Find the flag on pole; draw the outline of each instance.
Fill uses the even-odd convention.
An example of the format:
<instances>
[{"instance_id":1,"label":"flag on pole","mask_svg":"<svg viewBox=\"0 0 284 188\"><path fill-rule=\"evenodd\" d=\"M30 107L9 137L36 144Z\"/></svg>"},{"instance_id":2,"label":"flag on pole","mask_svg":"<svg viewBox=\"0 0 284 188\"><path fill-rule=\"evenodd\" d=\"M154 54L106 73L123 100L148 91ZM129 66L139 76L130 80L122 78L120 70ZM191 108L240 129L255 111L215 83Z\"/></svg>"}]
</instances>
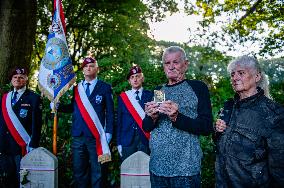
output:
<instances>
[{"instance_id":1,"label":"flag on pole","mask_svg":"<svg viewBox=\"0 0 284 188\"><path fill-rule=\"evenodd\" d=\"M57 103L59 99L74 83L76 79L76 76L73 69L72 63L68 49L65 33L65 20L61 2L60 0L54 0L54 11L52 21L52 23L50 27L44 56L41 62L38 79L39 79L39 88L43 94L51 101Z\"/></svg>"}]
</instances>

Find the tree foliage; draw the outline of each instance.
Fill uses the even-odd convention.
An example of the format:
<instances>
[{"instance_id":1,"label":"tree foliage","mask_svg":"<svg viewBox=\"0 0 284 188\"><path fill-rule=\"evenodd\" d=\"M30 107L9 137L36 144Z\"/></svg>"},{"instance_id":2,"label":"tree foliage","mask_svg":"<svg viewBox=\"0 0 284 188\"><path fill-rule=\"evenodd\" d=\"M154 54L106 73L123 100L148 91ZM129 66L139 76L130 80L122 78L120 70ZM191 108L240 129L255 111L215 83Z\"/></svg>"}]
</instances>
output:
<instances>
[{"instance_id":1,"label":"tree foliage","mask_svg":"<svg viewBox=\"0 0 284 188\"><path fill-rule=\"evenodd\" d=\"M165 2L165 3L150 1L148 7L145 4L138 0L132 0L128 1L120 0L116 1L108 0L101 0L97 1L87 0L80 1L76 0L71 0L69 1L63 1L63 5L66 19L67 35L67 39L69 44L69 48L74 65L77 66L82 57L92 54L94 56L98 59L109 58L116 60L110 68L115 69L122 64L131 64L132 62L139 63L141 58L149 53L149 50L153 43L147 35L149 27L146 19L159 19L164 16L165 11L176 11L169 3ZM37 40L36 44L38 47L36 53L39 60L43 57L43 49L48 30L50 24L52 8L51 1L47 0L39 0L39 5L38 14L39 22L37 33ZM160 7L168 7L163 9Z\"/></svg>"},{"instance_id":2,"label":"tree foliage","mask_svg":"<svg viewBox=\"0 0 284 188\"><path fill-rule=\"evenodd\" d=\"M283 105L284 105L284 99L283 95L284 91L284 59L282 58L276 58L278 59L265 60L261 60L260 62L264 70L268 77L270 86L270 91L273 99Z\"/></svg>"},{"instance_id":3,"label":"tree foliage","mask_svg":"<svg viewBox=\"0 0 284 188\"><path fill-rule=\"evenodd\" d=\"M194 37L193 38L198 36L206 40L209 39L208 43L212 46L216 46L216 43L220 43L220 45L224 45L224 41L231 49L239 50L235 48L236 44L249 44L253 46L255 44L260 46L259 52L251 51L249 53L258 53L261 55L269 55L271 56L283 52L284 36L284 3L280 0L245 0L241 1L237 0L196 0L196 4L187 5L186 9L188 14L195 14L202 15L203 19L200 23L201 27L198 33L193 33ZM221 25L223 32L213 30L217 25Z\"/></svg>"}]
</instances>

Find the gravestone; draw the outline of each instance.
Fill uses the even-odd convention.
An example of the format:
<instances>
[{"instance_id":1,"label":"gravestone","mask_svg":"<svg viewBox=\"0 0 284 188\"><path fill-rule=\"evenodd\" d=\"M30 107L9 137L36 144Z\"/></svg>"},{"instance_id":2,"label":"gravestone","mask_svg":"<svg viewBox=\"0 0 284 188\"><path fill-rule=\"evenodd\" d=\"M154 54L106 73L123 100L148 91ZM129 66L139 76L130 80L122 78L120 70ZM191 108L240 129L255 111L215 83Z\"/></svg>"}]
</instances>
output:
<instances>
[{"instance_id":1,"label":"gravestone","mask_svg":"<svg viewBox=\"0 0 284 188\"><path fill-rule=\"evenodd\" d=\"M150 157L142 151L138 151L130 156L126 159L125 159L121 165L121 188L149 188L151 187L150 183L149 164Z\"/></svg>"},{"instance_id":2,"label":"gravestone","mask_svg":"<svg viewBox=\"0 0 284 188\"><path fill-rule=\"evenodd\" d=\"M56 157L50 152L46 149L42 147L40 147L33 150L23 157L21 161L20 180L21 180L20 187L21 188L57 188L58 186L58 161Z\"/></svg>"}]
</instances>

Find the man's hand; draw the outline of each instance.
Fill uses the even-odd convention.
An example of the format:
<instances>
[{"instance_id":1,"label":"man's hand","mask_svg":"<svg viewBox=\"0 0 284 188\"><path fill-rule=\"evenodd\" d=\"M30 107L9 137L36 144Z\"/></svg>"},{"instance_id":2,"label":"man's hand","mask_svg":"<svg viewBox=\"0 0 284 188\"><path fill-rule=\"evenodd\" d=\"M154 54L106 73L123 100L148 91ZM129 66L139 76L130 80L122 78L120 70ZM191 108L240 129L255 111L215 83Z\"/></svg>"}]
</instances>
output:
<instances>
[{"instance_id":1,"label":"man's hand","mask_svg":"<svg viewBox=\"0 0 284 188\"><path fill-rule=\"evenodd\" d=\"M29 147L27 148L28 152L28 153L32 151L33 150L35 149L33 147Z\"/></svg>"},{"instance_id":2,"label":"man's hand","mask_svg":"<svg viewBox=\"0 0 284 188\"><path fill-rule=\"evenodd\" d=\"M58 101L55 105L54 102L51 102L50 104L50 108L52 111L56 111L57 110L59 106L59 102Z\"/></svg>"},{"instance_id":3,"label":"man's hand","mask_svg":"<svg viewBox=\"0 0 284 188\"><path fill-rule=\"evenodd\" d=\"M153 101L149 102L148 101L145 105L145 111L146 115L150 116L152 118L154 122L158 119L159 113L159 104Z\"/></svg>"},{"instance_id":4,"label":"man's hand","mask_svg":"<svg viewBox=\"0 0 284 188\"><path fill-rule=\"evenodd\" d=\"M109 144L112 138L112 134L110 133L106 133L106 140L108 144Z\"/></svg>"},{"instance_id":5,"label":"man's hand","mask_svg":"<svg viewBox=\"0 0 284 188\"><path fill-rule=\"evenodd\" d=\"M159 112L162 113L167 114L171 121L175 122L177 118L178 114L178 105L172 101L168 100L160 104L159 108Z\"/></svg>"}]
</instances>

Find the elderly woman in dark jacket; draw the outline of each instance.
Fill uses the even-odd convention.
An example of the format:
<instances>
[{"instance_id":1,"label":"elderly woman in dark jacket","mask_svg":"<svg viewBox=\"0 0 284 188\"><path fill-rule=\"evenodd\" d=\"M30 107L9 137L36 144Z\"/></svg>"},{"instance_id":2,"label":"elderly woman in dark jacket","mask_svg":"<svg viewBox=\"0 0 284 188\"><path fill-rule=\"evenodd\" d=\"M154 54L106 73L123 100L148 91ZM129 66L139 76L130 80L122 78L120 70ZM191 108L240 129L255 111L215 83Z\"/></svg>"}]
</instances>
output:
<instances>
[{"instance_id":1,"label":"elderly woman in dark jacket","mask_svg":"<svg viewBox=\"0 0 284 188\"><path fill-rule=\"evenodd\" d=\"M231 62L228 66L228 71L230 74L232 87L236 93L233 99L229 99L224 105L220 112L220 116L216 123L216 138L217 152L215 168L216 172L216 187L271 187L279 187L284 186L284 108L280 105L270 99L269 95L267 78L260 68L258 61L252 57L244 56Z\"/></svg>"}]
</instances>

